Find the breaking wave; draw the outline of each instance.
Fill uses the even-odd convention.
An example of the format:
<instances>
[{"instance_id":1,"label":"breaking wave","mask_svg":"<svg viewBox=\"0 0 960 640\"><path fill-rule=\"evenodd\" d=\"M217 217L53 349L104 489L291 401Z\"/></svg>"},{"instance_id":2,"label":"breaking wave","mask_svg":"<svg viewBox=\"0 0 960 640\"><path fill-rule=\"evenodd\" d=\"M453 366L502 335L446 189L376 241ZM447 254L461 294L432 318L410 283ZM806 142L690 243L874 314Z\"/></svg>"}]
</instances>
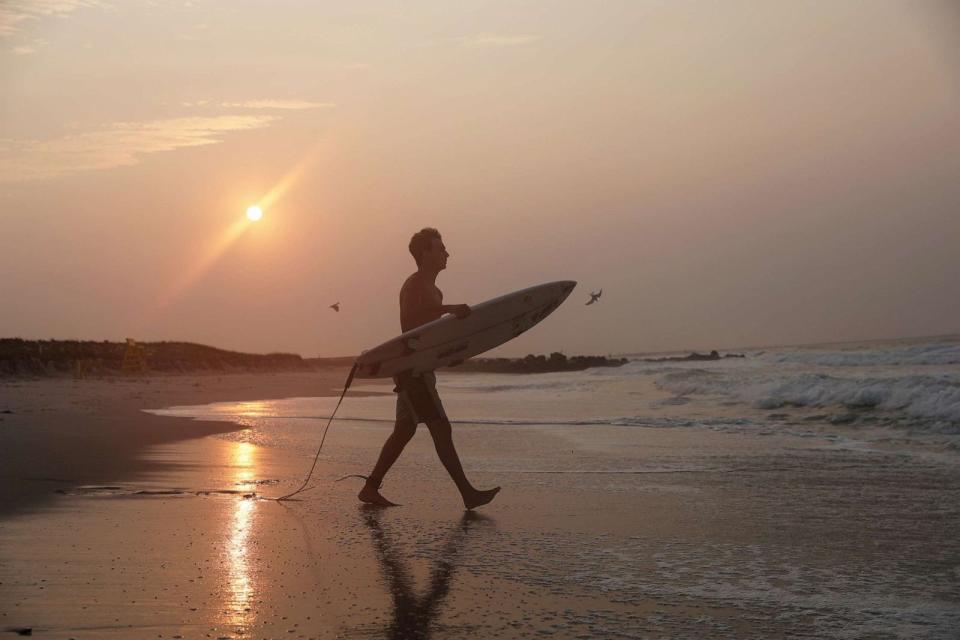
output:
<instances>
[{"instance_id":1,"label":"breaking wave","mask_svg":"<svg viewBox=\"0 0 960 640\"><path fill-rule=\"evenodd\" d=\"M695 369L664 374L657 382L657 386L678 396L697 395L720 395L764 409L773 409L785 407L825 407L838 406L855 410L869 409L900 412L910 417L954 423L960 431L960 380L957 375L947 374L915 375L879 377L844 377L810 372L769 376L744 375Z\"/></svg>"}]
</instances>

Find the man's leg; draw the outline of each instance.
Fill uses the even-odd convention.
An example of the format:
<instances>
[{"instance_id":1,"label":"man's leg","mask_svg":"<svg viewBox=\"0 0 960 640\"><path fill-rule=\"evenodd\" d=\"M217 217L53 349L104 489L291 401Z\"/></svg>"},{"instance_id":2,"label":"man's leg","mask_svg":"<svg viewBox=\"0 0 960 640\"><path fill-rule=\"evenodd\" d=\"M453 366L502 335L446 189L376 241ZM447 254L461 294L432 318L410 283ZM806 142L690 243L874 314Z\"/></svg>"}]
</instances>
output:
<instances>
[{"instance_id":1,"label":"man's leg","mask_svg":"<svg viewBox=\"0 0 960 640\"><path fill-rule=\"evenodd\" d=\"M396 461L401 453L416 431L416 425L408 417L398 417L393 432L388 438L383 446L377 462L358 497L362 502L387 506L396 505L380 495L379 488L386 474Z\"/></svg>"},{"instance_id":2,"label":"man's leg","mask_svg":"<svg viewBox=\"0 0 960 640\"><path fill-rule=\"evenodd\" d=\"M499 491L500 487L482 491L475 489L469 482L466 477L452 439L452 430L449 420L444 418L428 421L427 425L433 439L439 458L460 491L466 508L471 509L486 504L492 500Z\"/></svg>"}]
</instances>

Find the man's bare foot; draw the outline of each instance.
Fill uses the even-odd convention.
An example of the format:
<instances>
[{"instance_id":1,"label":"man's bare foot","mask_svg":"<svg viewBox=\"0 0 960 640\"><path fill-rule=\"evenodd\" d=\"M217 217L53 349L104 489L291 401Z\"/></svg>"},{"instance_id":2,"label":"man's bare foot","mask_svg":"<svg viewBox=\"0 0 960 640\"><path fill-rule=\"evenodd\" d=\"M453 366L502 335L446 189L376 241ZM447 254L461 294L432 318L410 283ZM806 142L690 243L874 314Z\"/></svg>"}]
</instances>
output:
<instances>
[{"instance_id":1,"label":"man's bare foot","mask_svg":"<svg viewBox=\"0 0 960 640\"><path fill-rule=\"evenodd\" d=\"M488 503L491 502L500 490L500 487L496 487L488 490L478 491L476 490L469 494L463 496L464 504L466 509L470 510Z\"/></svg>"},{"instance_id":2,"label":"man's bare foot","mask_svg":"<svg viewBox=\"0 0 960 640\"><path fill-rule=\"evenodd\" d=\"M368 482L361 490L358 495L359 500L364 503L373 505L386 507L399 505L388 500L379 493L378 487Z\"/></svg>"}]
</instances>

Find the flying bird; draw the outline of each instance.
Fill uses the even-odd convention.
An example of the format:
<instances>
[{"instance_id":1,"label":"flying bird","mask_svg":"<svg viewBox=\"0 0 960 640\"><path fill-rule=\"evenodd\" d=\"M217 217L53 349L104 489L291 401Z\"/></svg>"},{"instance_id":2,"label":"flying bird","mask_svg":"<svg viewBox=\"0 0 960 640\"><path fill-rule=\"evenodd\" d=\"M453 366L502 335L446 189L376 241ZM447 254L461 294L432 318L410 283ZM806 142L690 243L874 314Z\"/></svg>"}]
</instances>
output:
<instances>
[{"instance_id":1,"label":"flying bird","mask_svg":"<svg viewBox=\"0 0 960 640\"><path fill-rule=\"evenodd\" d=\"M589 301L585 303L585 306L590 305L598 301L602 294L602 288L599 292L595 293L591 292Z\"/></svg>"},{"instance_id":2,"label":"flying bird","mask_svg":"<svg viewBox=\"0 0 960 640\"><path fill-rule=\"evenodd\" d=\"M338 302L328 306L336 312L340 312L340 303Z\"/></svg>"}]
</instances>

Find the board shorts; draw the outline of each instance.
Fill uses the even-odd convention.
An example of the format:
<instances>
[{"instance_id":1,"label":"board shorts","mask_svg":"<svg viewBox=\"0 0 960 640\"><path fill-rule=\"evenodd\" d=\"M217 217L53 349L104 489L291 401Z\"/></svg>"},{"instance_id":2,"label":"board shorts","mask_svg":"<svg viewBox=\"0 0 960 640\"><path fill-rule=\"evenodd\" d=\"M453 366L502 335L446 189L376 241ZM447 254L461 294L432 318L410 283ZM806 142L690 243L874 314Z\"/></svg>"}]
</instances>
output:
<instances>
[{"instance_id":1,"label":"board shorts","mask_svg":"<svg viewBox=\"0 0 960 640\"><path fill-rule=\"evenodd\" d=\"M398 394L396 409L396 422L411 421L414 425L448 419L436 388L436 377L434 372L427 372L416 375L408 373L402 374L394 378L396 385L394 391Z\"/></svg>"}]
</instances>

